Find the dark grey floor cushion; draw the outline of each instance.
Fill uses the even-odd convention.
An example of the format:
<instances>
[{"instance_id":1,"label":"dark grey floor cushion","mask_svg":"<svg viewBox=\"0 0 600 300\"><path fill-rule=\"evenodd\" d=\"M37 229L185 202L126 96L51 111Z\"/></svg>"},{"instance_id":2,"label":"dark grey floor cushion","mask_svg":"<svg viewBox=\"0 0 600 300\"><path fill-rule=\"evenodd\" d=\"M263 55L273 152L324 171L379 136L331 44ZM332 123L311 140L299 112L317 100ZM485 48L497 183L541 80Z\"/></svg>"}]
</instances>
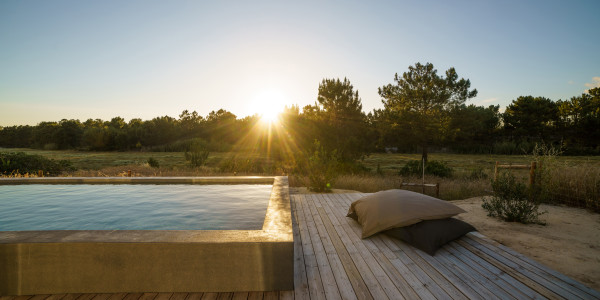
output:
<instances>
[{"instance_id":1,"label":"dark grey floor cushion","mask_svg":"<svg viewBox=\"0 0 600 300\"><path fill-rule=\"evenodd\" d=\"M446 219L427 220L411 225L392 229L382 232L391 237L397 238L433 256L438 249L447 243L461 237L467 233L476 230L472 225L454 218L444 218Z\"/></svg>"}]
</instances>

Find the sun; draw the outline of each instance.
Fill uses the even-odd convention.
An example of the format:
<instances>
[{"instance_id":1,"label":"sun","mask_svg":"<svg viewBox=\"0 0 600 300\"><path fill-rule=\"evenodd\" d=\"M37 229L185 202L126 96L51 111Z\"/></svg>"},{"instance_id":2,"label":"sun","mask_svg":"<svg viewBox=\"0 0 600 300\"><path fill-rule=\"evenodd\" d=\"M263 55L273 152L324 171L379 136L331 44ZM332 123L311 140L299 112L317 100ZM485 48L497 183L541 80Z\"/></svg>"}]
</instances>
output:
<instances>
[{"instance_id":1,"label":"sun","mask_svg":"<svg viewBox=\"0 0 600 300\"><path fill-rule=\"evenodd\" d=\"M282 112L285 104L285 96L279 91L274 89L270 89L265 91L261 93L256 97L255 104L255 108L254 108L261 118L261 121L267 124L270 124L278 122L280 113Z\"/></svg>"}]
</instances>

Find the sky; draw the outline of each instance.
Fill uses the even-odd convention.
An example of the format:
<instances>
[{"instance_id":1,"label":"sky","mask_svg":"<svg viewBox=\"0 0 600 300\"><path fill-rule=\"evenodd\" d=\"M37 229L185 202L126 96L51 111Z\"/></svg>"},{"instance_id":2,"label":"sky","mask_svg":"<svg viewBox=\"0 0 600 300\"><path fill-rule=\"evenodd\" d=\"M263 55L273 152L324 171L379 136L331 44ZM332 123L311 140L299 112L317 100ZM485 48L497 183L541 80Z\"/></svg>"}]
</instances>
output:
<instances>
[{"instance_id":1,"label":"sky","mask_svg":"<svg viewBox=\"0 0 600 300\"><path fill-rule=\"evenodd\" d=\"M177 118L183 110L196 111L204 117L212 110L225 109L241 117L296 104L302 107L316 102L319 83L325 78L348 78L358 92L365 112L384 108L377 88L394 82L394 74L401 74L417 62L433 64L441 75L451 66L480 93L467 104L507 106L519 96L529 95L566 100L600 84L600 17L600 1L479 1L158 1L2 0L0 4L0 126L34 125L42 121L102 119L109 120L114 117L150 119L166 115Z\"/></svg>"}]
</instances>

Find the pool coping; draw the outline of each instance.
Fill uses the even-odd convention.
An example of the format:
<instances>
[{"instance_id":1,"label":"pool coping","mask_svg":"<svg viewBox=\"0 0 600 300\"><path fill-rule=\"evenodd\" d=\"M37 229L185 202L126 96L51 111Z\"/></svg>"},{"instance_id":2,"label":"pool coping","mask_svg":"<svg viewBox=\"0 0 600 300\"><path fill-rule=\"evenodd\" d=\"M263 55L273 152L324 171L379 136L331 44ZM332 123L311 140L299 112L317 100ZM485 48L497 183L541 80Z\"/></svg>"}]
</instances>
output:
<instances>
[{"instance_id":1,"label":"pool coping","mask_svg":"<svg viewBox=\"0 0 600 300\"><path fill-rule=\"evenodd\" d=\"M0 295L12 295L58 293L138 292L143 291L168 292L221 292L286 290L293 289L293 236L288 178L284 176L236 176L232 177L56 177L34 178L0 178L0 184L212 184L273 184L262 230L85 230L33 231L0 231ZM107 280L95 279L107 276ZM95 276L85 276L88 272Z\"/></svg>"}]
</instances>

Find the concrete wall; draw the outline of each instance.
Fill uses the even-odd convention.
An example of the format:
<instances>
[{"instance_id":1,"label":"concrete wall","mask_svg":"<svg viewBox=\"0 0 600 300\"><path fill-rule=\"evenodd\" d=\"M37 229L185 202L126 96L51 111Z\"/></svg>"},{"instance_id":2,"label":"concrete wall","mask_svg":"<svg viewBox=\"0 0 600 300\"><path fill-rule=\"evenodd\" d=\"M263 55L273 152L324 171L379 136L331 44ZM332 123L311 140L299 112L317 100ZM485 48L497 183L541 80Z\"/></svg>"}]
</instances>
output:
<instances>
[{"instance_id":1,"label":"concrete wall","mask_svg":"<svg viewBox=\"0 0 600 300\"><path fill-rule=\"evenodd\" d=\"M191 231L54 231L0 232L0 295L14 295L64 293L164 292L207 292L289 290L293 289L293 239L289 193L287 177L243 177L239 183L247 183L255 178L255 183L273 182L273 188L262 230ZM199 182L221 183L210 179L195 178ZM174 180L164 177L165 181ZM86 180L80 178L70 180Z\"/></svg>"}]
</instances>

